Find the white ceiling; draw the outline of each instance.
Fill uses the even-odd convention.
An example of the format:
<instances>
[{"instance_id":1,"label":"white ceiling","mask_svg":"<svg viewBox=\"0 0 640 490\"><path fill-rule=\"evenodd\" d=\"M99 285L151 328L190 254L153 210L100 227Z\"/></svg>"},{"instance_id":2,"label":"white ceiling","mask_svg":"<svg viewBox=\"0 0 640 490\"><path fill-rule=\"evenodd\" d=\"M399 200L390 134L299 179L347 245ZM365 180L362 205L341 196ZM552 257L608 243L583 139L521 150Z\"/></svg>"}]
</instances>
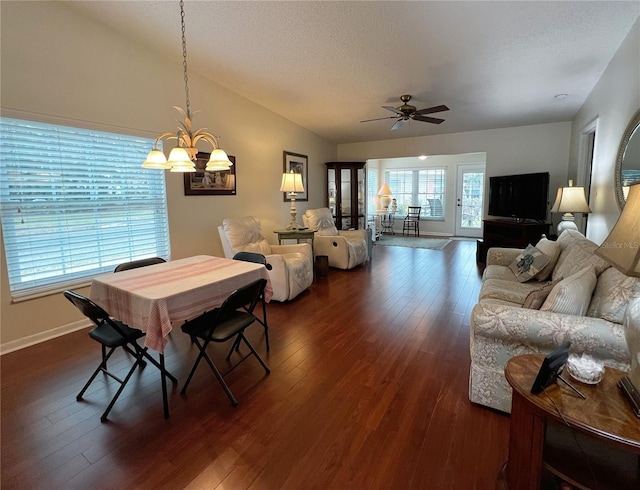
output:
<instances>
[{"instance_id":1,"label":"white ceiling","mask_svg":"<svg viewBox=\"0 0 640 490\"><path fill-rule=\"evenodd\" d=\"M334 142L342 143L449 133L571 120L583 103L640 14L640 1L491 1L487 2L427 1L336 1L186 1L185 10L189 72L198 72L225 87ZM179 2L175 1L71 1L67 5L112 27L170 58L182 61ZM393 115L380 106L399 106L401 94L410 94L417 109L444 104L451 110L433 115L447 120L439 125L413 121L392 132L393 119L363 123L359 121ZM197 109L197 94L191 94L191 109ZM555 94L568 94L564 100L555 100Z\"/></svg>"}]
</instances>

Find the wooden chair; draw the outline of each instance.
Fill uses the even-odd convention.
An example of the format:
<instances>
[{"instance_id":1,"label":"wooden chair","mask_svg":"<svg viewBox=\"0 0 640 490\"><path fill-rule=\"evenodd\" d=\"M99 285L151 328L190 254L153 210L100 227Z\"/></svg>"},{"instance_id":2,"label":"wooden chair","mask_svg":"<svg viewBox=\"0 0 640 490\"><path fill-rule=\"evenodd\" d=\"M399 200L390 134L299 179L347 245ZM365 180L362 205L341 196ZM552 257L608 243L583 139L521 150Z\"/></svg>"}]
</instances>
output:
<instances>
[{"instance_id":1,"label":"wooden chair","mask_svg":"<svg viewBox=\"0 0 640 490\"><path fill-rule=\"evenodd\" d=\"M408 206L408 212L407 216L403 219L403 237L407 232L407 236L411 230L413 231L416 237L419 236L419 223L421 210L421 206Z\"/></svg>"}]
</instances>

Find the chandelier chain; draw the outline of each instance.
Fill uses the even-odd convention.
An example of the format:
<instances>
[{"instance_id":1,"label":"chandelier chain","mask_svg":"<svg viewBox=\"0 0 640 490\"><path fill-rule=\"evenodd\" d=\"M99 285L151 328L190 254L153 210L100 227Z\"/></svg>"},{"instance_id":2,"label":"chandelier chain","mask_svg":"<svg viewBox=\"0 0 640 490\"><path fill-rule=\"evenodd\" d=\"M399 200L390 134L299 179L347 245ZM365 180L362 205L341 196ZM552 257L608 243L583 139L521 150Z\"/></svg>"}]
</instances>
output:
<instances>
[{"instance_id":1,"label":"chandelier chain","mask_svg":"<svg viewBox=\"0 0 640 490\"><path fill-rule=\"evenodd\" d=\"M185 86L186 108L186 114L189 119L191 119L190 108L189 90L188 83L187 60L185 19L184 4L183 0L180 0L181 18L182 43L183 59L184 78Z\"/></svg>"}]
</instances>

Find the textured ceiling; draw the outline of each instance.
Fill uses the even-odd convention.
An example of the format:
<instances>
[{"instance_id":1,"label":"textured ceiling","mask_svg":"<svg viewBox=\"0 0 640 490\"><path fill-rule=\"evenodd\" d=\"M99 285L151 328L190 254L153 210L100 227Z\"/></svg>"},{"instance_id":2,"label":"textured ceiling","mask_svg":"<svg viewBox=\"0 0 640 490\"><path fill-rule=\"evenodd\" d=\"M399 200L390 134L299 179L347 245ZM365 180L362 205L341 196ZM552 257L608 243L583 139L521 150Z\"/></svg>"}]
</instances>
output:
<instances>
[{"instance_id":1,"label":"textured ceiling","mask_svg":"<svg viewBox=\"0 0 640 490\"><path fill-rule=\"evenodd\" d=\"M468 131L571 120L581 106L640 14L640 1L482 2L375 2L187 1L185 6L189 68L329 140L337 142L354 142ZM178 1L78 1L67 5L108 25L172 59L181 60L180 17ZM439 125L413 121L392 132L393 119L363 123L359 121L392 115L382 105L399 106L401 94L410 94L417 109L444 104L451 110L433 115L447 120ZM553 97L562 93L569 95L560 101Z\"/></svg>"}]
</instances>

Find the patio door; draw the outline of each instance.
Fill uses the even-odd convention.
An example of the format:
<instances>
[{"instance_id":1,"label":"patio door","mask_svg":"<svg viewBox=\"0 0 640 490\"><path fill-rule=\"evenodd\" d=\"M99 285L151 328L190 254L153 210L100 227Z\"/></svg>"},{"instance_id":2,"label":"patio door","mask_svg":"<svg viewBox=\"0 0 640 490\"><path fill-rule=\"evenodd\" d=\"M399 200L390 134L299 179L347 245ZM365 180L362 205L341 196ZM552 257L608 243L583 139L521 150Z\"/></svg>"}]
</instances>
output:
<instances>
[{"instance_id":1,"label":"patio door","mask_svg":"<svg viewBox=\"0 0 640 490\"><path fill-rule=\"evenodd\" d=\"M456 205L456 217L455 236L474 237L480 238L482 234L483 200L484 192L485 168L485 164L460 164L457 168Z\"/></svg>"}]
</instances>

